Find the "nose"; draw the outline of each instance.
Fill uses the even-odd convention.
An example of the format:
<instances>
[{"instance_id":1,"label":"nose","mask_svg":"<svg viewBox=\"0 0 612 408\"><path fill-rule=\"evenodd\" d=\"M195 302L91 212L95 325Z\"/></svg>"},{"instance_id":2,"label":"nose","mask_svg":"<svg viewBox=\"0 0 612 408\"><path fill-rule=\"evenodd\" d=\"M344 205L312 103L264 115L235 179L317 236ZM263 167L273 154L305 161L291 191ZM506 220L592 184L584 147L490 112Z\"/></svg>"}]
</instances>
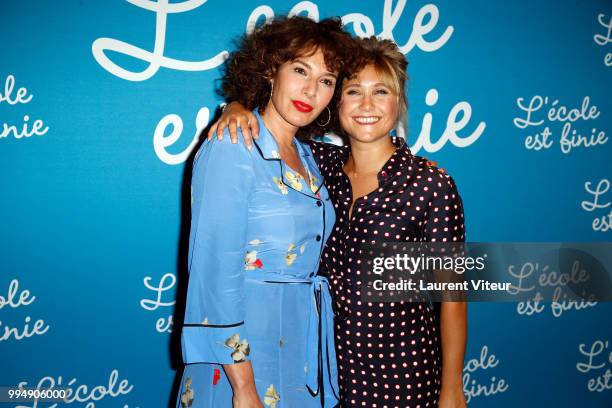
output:
<instances>
[{"instance_id":1,"label":"nose","mask_svg":"<svg viewBox=\"0 0 612 408\"><path fill-rule=\"evenodd\" d=\"M307 80L304 84L303 90L303 94L307 97L310 98L314 97L316 90L316 79L312 78Z\"/></svg>"},{"instance_id":2,"label":"nose","mask_svg":"<svg viewBox=\"0 0 612 408\"><path fill-rule=\"evenodd\" d=\"M370 95L366 93L363 97L362 97L360 106L362 110L366 111L370 111L372 108L372 99Z\"/></svg>"}]
</instances>

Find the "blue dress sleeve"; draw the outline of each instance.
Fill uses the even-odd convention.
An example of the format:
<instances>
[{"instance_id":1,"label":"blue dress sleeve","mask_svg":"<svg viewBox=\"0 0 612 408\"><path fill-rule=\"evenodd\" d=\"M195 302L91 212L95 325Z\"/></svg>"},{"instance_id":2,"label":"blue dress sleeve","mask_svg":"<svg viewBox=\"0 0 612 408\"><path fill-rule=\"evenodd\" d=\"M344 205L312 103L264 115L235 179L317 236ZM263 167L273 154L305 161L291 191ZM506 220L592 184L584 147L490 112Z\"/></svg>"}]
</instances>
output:
<instances>
[{"instance_id":1,"label":"blue dress sleeve","mask_svg":"<svg viewBox=\"0 0 612 408\"><path fill-rule=\"evenodd\" d=\"M189 257L189 280L182 338L183 359L186 364L204 362L208 363L231 364L248 360L250 351L244 321L244 259L246 246L249 198L254 182L254 176L252 156L243 144L232 145L228 134L221 142L215 139L205 142L196 156L193 168L191 197L192 205Z\"/></svg>"}]
</instances>

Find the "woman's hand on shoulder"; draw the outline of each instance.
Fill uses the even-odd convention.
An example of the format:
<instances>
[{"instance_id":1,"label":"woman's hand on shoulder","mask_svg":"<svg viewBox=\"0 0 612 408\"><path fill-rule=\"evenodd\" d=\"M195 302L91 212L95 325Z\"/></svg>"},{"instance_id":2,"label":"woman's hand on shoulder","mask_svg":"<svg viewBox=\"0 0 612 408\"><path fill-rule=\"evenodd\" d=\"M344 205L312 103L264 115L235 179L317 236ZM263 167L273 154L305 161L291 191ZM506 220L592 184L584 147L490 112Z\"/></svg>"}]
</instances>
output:
<instances>
[{"instance_id":1,"label":"woman's hand on shoulder","mask_svg":"<svg viewBox=\"0 0 612 408\"><path fill-rule=\"evenodd\" d=\"M445 169L441 167L440 168L438 164L436 161L428 160L427 161L427 165L431 167L437 167L440 172L444 174L446 173Z\"/></svg>"},{"instance_id":2,"label":"woman's hand on shoulder","mask_svg":"<svg viewBox=\"0 0 612 408\"><path fill-rule=\"evenodd\" d=\"M257 140L259 133L259 127L257 119L255 115L238 102L230 102L223 111L221 116L217 122L212 125L208 133L208 140L212 139L216 134L218 140L222 140L225 129L229 127L230 138L232 143L238 143L238 135L237 130L240 129L244 138L245 145L250 149L252 148L253 139Z\"/></svg>"}]
</instances>

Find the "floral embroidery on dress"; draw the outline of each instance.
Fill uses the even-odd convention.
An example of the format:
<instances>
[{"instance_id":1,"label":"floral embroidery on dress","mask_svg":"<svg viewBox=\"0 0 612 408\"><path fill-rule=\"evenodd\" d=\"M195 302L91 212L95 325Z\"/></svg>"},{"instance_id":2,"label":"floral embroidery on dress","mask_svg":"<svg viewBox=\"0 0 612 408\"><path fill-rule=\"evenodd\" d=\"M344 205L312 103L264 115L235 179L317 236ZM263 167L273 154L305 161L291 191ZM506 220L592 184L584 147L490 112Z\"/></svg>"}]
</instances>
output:
<instances>
[{"instance_id":1,"label":"floral embroidery on dress","mask_svg":"<svg viewBox=\"0 0 612 408\"><path fill-rule=\"evenodd\" d=\"M246 339L243 339L241 342L238 332L230 337L225 341L225 346L233 350L231 356L234 362L239 362L244 361L250 352L250 347Z\"/></svg>"},{"instance_id":2,"label":"floral embroidery on dress","mask_svg":"<svg viewBox=\"0 0 612 408\"><path fill-rule=\"evenodd\" d=\"M285 173L285 177L292 188L298 191L302 191L302 185L300 181L301 177L301 175L297 174L295 174L287 170Z\"/></svg>"},{"instance_id":3,"label":"floral embroidery on dress","mask_svg":"<svg viewBox=\"0 0 612 408\"><path fill-rule=\"evenodd\" d=\"M208 317L205 317L202 323L203 325L207 325L209 324Z\"/></svg>"},{"instance_id":4,"label":"floral embroidery on dress","mask_svg":"<svg viewBox=\"0 0 612 408\"><path fill-rule=\"evenodd\" d=\"M184 382L184 386L185 388L181 395L181 405L183 408L192 406L194 399L194 392L192 388L191 387L192 382L192 378L187 376Z\"/></svg>"},{"instance_id":5,"label":"floral embroidery on dress","mask_svg":"<svg viewBox=\"0 0 612 408\"><path fill-rule=\"evenodd\" d=\"M293 253L288 253L285 257L285 259L287 266L291 266L295 260L297 256L297 254Z\"/></svg>"},{"instance_id":6,"label":"floral embroidery on dress","mask_svg":"<svg viewBox=\"0 0 612 408\"><path fill-rule=\"evenodd\" d=\"M287 195L288 194L288 190L286 185L279 179L277 177L273 177L273 180L274 182L278 187L283 195Z\"/></svg>"},{"instance_id":7,"label":"floral embroidery on dress","mask_svg":"<svg viewBox=\"0 0 612 408\"><path fill-rule=\"evenodd\" d=\"M248 251L245 257L245 270L248 270L261 269L263 265L262 261L259 259L257 259L257 251Z\"/></svg>"},{"instance_id":8,"label":"floral embroidery on dress","mask_svg":"<svg viewBox=\"0 0 612 408\"><path fill-rule=\"evenodd\" d=\"M296 247L297 246L293 243L289 245L287 252L285 256L285 261L287 266L291 266L294 262L297 257L297 253L293 252Z\"/></svg>"},{"instance_id":9,"label":"floral embroidery on dress","mask_svg":"<svg viewBox=\"0 0 612 408\"><path fill-rule=\"evenodd\" d=\"M273 385L272 383L267 389L266 393L264 397L264 401L265 405L270 407L272 408L276 408L277 405L280 400L280 397Z\"/></svg>"},{"instance_id":10,"label":"floral embroidery on dress","mask_svg":"<svg viewBox=\"0 0 612 408\"><path fill-rule=\"evenodd\" d=\"M279 153L275 150L272 150L271 153L272 157L276 159L280 159L281 157Z\"/></svg>"},{"instance_id":11,"label":"floral embroidery on dress","mask_svg":"<svg viewBox=\"0 0 612 408\"><path fill-rule=\"evenodd\" d=\"M318 179L309 171L311 170L307 170L308 172L309 179L310 183L311 192L316 193L318 189L317 183L318 185Z\"/></svg>"},{"instance_id":12,"label":"floral embroidery on dress","mask_svg":"<svg viewBox=\"0 0 612 408\"><path fill-rule=\"evenodd\" d=\"M213 374L213 386L217 385L217 384L221 377L221 374L220 369L216 368L215 367Z\"/></svg>"},{"instance_id":13,"label":"floral embroidery on dress","mask_svg":"<svg viewBox=\"0 0 612 408\"><path fill-rule=\"evenodd\" d=\"M301 254L303 254L305 252L306 244L305 242L304 244L302 244L299 248Z\"/></svg>"}]
</instances>

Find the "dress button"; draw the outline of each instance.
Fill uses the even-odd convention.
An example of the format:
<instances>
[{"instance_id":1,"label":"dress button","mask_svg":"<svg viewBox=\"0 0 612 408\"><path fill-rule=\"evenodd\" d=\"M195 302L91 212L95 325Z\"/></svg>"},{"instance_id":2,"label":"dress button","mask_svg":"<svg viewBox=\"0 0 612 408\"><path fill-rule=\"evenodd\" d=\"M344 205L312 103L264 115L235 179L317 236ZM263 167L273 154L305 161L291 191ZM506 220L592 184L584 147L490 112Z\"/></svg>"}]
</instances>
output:
<instances>
[{"instance_id":1,"label":"dress button","mask_svg":"<svg viewBox=\"0 0 612 408\"><path fill-rule=\"evenodd\" d=\"M316 241L321 241L321 237L322 239L321 235L317 235L316 237Z\"/></svg>"},{"instance_id":2,"label":"dress button","mask_svg":"<svg viewBox=\"0 0 612 408\"><path fill-rule=\"evenodd\" d=\"M322 202L319 200L317 200L317 206L321 207L322 206Z\"/></svg>"}]
</instances>

